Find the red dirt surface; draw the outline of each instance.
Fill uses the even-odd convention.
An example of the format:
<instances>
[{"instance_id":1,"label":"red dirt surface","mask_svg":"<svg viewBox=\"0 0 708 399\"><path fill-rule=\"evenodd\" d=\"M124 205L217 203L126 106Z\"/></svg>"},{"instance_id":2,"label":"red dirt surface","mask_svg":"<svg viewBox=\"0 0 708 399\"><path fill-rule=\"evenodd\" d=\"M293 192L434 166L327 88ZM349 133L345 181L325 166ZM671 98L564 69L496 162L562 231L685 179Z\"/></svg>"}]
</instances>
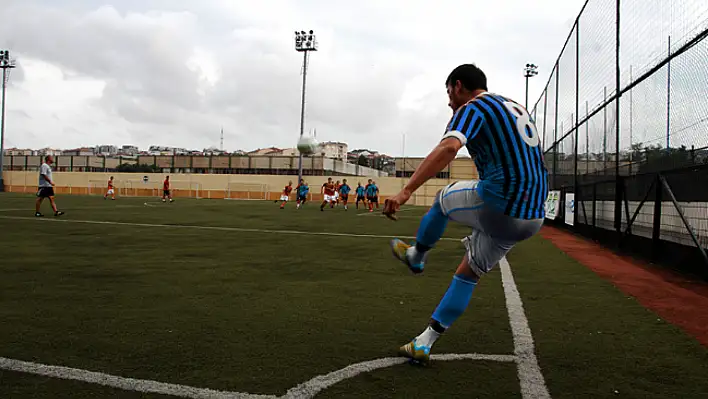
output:
<instances>
[{"instance_id":1,"label":"red dirt surface","mask_svg":"<svg viewBox=\"0 0 708 399\"><path fill-rule=\"evenodd\" d=\"M625 293L634 297L643 305L671 323L681 328L708 348L708 287L707 283L691 280L673 271L654 268L628 257L619 255L596 243L576 236L571 233L552 226L544 226L541 231L542 236L568 255L592 270L604 279L608 280Z\"/></svg>"}]
</instances>

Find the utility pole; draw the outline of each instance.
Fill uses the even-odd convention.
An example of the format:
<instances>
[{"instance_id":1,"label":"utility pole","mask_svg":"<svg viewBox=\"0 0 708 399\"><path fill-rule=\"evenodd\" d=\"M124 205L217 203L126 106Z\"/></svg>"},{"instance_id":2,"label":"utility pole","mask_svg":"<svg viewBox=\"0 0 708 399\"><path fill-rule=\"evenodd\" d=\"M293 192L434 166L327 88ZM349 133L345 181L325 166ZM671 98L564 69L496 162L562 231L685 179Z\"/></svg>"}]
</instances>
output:
<instances>
[{"instance_id":1,"label":"utility pole","mask_svg":"<svg viewBox=\"0 0 708 399\"><path fill-rule=\"evenodd\" d=\"M0 192L4 192L4 182L3 178L4 164L4 138L5 122L6 88L9 77L9 70L16 67L15 60L11 60L9 50L0 50L0 67L2 70L2 89L1 87L2 95L2 101L0 113L0 188Z\"/></svg>"},{"instance_id":2,"label":"utility pole","mask_svg":"<svg viewBox=\"0 0 708 399\"><path fill-rule=\"evenodd\" d=\"M525 107L528 111L528 104L529 84L529 78L537 75L538 73L538 66L528 63L525 66L524 71L524 75L526 83Z\"/></svg>"},{"instance_id":3,"label":"utility pole","mask_svg":"<svg viewBox=\"0 0 708 399\"><path fill-rule=\"evenodd\" d=\"M295 31L295 50L304 53L303 59L302 76L303 76L302 83L301 111L300 128L300 138L301 140L304 134L305 114L306 92L306 85L308 62L308 55L310 51L317 51L318 46L313 29L308 32L302 31ZM298 185L302 178L303 168L303 156L302 152L299 152L298 179Z\"/></svg>"}]
</instances>

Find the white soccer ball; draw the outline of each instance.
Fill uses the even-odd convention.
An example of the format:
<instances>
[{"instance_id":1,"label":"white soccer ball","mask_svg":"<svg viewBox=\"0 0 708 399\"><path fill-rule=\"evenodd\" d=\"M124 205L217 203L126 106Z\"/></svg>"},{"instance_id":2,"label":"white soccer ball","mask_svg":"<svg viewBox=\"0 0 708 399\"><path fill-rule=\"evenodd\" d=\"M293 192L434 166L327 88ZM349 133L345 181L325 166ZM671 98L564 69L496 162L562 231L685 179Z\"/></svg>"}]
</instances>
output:
<instances>
[{"instance_id":1,"label":"white soccer ball","mask_svg":"<svg viewBox=\"0 0 708 399\"><path fill-rule=\"evenodd\" d=\"M319 148L319 144L315 138L311 136L307 136L303 135L299 140L297 146L298 151L303 154L307 155L311 155L315 153Z\"/></svg>"}]
</instances>

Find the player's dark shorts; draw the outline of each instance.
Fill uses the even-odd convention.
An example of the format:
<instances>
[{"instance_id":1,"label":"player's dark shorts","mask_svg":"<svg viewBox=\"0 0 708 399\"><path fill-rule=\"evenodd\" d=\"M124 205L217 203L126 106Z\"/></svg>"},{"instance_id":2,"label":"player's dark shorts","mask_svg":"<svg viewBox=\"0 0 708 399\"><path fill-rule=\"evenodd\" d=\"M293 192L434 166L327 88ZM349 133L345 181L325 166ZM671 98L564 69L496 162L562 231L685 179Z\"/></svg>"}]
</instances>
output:
<instances>
[{"instance_id":1,"label":"player's dark shorts","mask_svg":"<svg viewBox=\"0 0 708 399\"><path fill-rule=\"evenodd\" d=\"M38 191L36 195L37 197L42 198L46 198L55 196L54 192L53 187L39 187Z\"/></svg>"},{"instance_id":2,"label":"player's dark shorts","mask_svg":"<svg viewBox=\"0 0 708 399\"><path fill-rule=\"evenodd\" d=\"M348 194L341 194L341 197L340 197L343 201L347 201L348 199Z\"/></svg>"},{"instance_id":3,"label":"player's dark shorts","mask_svg":"<svg viewBox=\"0 0 708 399\"><path fill-rule=\"evenodd\" d=\"M163 190L163 196L170 196L170 190Z\"/></svg>"},{"instance_id":4,"label":"player's dark shorts","mask_svg":"<svg viewBox=\"0 0 708 399\"><path fill-rule=\"evenodd\" d=\"M358 195L356 200L357 202L361 201L365 201L365 197L362 195Z\"/></svg>"},{"instance_id":5,"label":"player's dark shorts","mask_svg":"<svg viewBox=\"0 0 708 399\"><path fill-rule=\"evenodd\" d=\"M302 202L303 203L307 201L307 195L298 195L297 200L298 201Z\"/></svg>"},{"instance_id":6,"label":"player's dark shorts","mask_svg":"<svg viewBox=\"0 0 708 399\"><path fill-rule=\"evenodd\" d=\"M370 202L378 203L378 196L367 196L367 200Z\"/></svg>"}]
</instances>

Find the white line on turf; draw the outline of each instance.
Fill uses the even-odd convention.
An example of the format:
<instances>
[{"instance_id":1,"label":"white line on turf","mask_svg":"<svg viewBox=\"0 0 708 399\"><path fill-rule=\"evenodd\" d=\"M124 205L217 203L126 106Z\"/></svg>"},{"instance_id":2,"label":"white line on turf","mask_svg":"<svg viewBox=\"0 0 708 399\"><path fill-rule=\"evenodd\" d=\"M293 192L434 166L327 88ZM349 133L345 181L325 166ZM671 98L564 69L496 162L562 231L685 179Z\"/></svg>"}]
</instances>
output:
<instances>
[{"instance_id":1,"label":"white line on turf","mask_svg":"<svg viewBox=\"0 0 708 399\"><path fill-rule=\"evenodd\" d=\"M130 391L171 395L179 397L199 399L207 398L222 399L266 399L277 398L274 396L222 391L154 381L128 378L97 372L60 366L54 366L0 357L0 368L7 370L70 380L86 382Z\"/></svg>"},{"instance_id":2,"label":"white line on turf","mask_svg":"<svg viewBox=\"0 0 708 399\"><path fill-rule=\"evenodd\" d=\"M109 207L88 207L66 208L62 208L59 210L83 210L98 209L102 209L106 210L116 208L136 208L141 206L139 205L116 205ZM21 211L33 212L36 210L32 207L28 208L18 208L4 209L0 209L0 212Z\"/></svg>"},{"instance_id":3,"label":"white line on turf","mask_svg":"<svg viewBox=\"0 0 708 399\"><path fill-rule=\"evenodd\" d=\"M273 234L307 235L316 236L350 237L357 238L392 238L396 237L404 239L416 239L412 236L381 235L326 232L322 232L291 230L276 230L232 227L208 226L193 225L163 224L138 223L107 221L83 220L70 219L48 218L23 217L19 216L4 216L0 215L0 219L23 220L31 220L45 222L55 222L85 224L110 225L143 227L162 228L191 229L221 231L243 232ZM459 241L459 239L449 238L442 238L443 241Z\"/></svg>"},{"instance_id":4,"label":"white line on turf","mask_svg":"<svg viewBox=\"0 0 708 399\"><path fill-rule=\"evenodd\" d=\"M515 283L510 265L505 257L499 263L501 271L502 280L513 339L522 397L524 399L547 399L551 398L535 354L533 338L523 307L519 292Z\"/></svg>"},{"instance_id":5,"label":"white line on turf","mask_svg":"<svg viewBox=\"0 0 708 399\"><path fill-rule=\"evenodd\" d=\"M0 357L0 369L39 375L56 378L79 381L111 387L129 391L162 394L194 399L274 399L278 398L289 399L310 399L323 390L328 388L335 384L363 373L369 372L379 369L405 363L408 359L400 358L382 358L353 364L334 372L315 377L308 381L291 388L284 396L264 395L214 390L148 380L129 378L85 370L60 366L55 366ZM514 362L515 355L462 354L439 354L430 357L437 361L474 360L505 362Z\"/></svg>"},{"instance_id":6,"label":"white line on turf","mask_svg":"<svg viewBox=\"0 0 708 399\"><path fill-rule=\"evenodd\" d=\"M323 390L328 388L344 380L352 378L360 374L395 365L406 363L407 359L399 357L387 357L358 363L350 365L342 369L323 375L318 376L306 382L288 390L283 398L292 399L310 399ZM483 360L501 362L515 362L515 356L511 355L460 354L440 354L438 355L431 355L431 359L437 361L464 360Z\"/></svg>"}]
</instances>

